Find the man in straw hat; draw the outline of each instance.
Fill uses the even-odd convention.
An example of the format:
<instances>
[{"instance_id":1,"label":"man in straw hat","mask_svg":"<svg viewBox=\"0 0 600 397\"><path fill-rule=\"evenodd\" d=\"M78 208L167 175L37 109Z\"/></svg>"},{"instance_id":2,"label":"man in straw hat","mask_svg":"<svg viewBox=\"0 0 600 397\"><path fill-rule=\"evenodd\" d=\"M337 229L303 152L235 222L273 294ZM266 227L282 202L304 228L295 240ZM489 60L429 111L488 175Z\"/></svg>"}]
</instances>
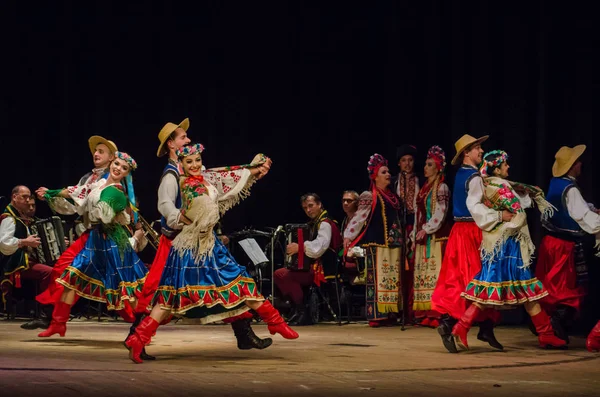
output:
<instances>
[{"instance_id":1,"label":"man in straw hat","mask_svg":"<svg viewBox=\"0 0 600 397\"><path fill-rule=\"evenodd\" d=\"M88 146L93 157L94 168L82 177L74 187L79 188L72 191L77 196L86 191L89 186L103 178L106 179L108 172L108 168L114 157L114 153L118 150L116 144L112 141L100 136L96 135L88 138ZM65 198L61 197L54 197L50 200L46 200L53 211L63 215L72 215L76 213L76 207ZM36 190L36 194L40 200L45 200L45 196L49 189L45 187L41 187ZM82 229L79 234L86 229Z\"/></svg>"},{"instance_id":2,"label":"man in straw hat","mask_svg":"<svg viewBox=\"0 0 600 397\"><path fill-rule=\"evenodd\" d=\"M585 144L572 147L562 146L555 155L555 161L552 168L552 177L546 199L557 208L552 217L541 222L547 233L543 238L539 250L539 256L536 268L536 276L544 285L550 294L542 303L546 310L552 314L552 324L558 336L568 342L566 327L580 310L583 299L587 292L588 270L586 262L593 255L594 237L597 245L600 241L600 215L583 198L576 180L580 176L582 163L580 159L586 148ZM600 327L597 326L591 335L600 343Z\"/></svg>"},{"instance_id":3,"label":"man in straw hat","mask_svg":"<svg viewBox=\"0 0 600 397\"><path fill-rule=\"evenodd\" d=\"M173 239L178 235L187 219L181 213L182 200L179 182L181 172L176 151L191 142L187 134L190 124L189 118L186 118L178 124L168 122L163 126L158 135L159 145L157 152L157 158L168 154L168 162L163 171L158 191L158 210L161 215L161 235L155 257L148 273L138 305L137 310L141 312L145 311L159 284L172 244ZM245 350L254 348L263 349L271 345L272 341L270 338L260 339L254 333L250 325L251 314L247 312L240 316L228 319L231 324L237 339L239 348ZM134 332L142 317L140 312L136 317L136 321L130 331L130 335Z\"/></svg>"},{"instance_id":4,"label":"man in straw hat","mask_svg":"<svg viewBox=\"0 0 600 397\"><path fill-rule=\"evenodd\" d=\"M461 297L471 279L481 270L481 260L479 250L482 240L482 231L477 224L486 230L491 230L503 220L508 221L513 217L509 211L498 212L486 206L482 203L484 190L483 182L478 170L484 152L481 145L488 137L475 138L465 134L455 143L456 154L450 163L461 165L456 174L453 193L453 210L454 222L447 244L437 284L432 297L432 309L442 313L438 331L447 350L452 353L458 353L452 334L453 327L471 303ZM493 329L494 325L499 319L499 312L489 309L480 313L476 321L480 323L478 339L487 342L494 348L503 349L502 345L496 340Z\"/></svg>"}]
</instances>

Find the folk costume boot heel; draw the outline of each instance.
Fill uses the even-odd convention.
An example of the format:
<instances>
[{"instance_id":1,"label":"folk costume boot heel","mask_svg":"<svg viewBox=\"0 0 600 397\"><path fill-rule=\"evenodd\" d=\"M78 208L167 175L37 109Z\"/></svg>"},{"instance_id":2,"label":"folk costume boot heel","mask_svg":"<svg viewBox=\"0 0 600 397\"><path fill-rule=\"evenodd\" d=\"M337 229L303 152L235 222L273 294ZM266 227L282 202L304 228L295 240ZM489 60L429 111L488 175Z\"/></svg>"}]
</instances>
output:
<instances>
[{"instance_id":1,"label":"folk costume boot heel","mask_svg":"<svg viewBox=\"0 0 600 397\"><path fill-rule=\"evenodd\" d=\"M566 349L567 347L565 341L559 338L554 334L554 330L551 325L549 316L544 311L540 311L542 312L530 317L535 327L538 334L538 338L540 347L545 348L553 348Z\"/></svg>"},{"instance_id":2,"label":"folk costume boot heel","mask_svg":"<svg viewBox=\"0 0 600 397\"><path fill-rule=\"evenodd\" d=\"M591 331L587 338L586 345L587 350L591 352L598 351L600 351L600 321L598 321L598 322Z\"/></svg>"},{"instance_id":3,"label":"folk costume boot heel","mask_svg":"<svg viewBox=\"0 0 600 397\"><path fill-rule=\"evenodd\" d=\"M462 348L468 350L467 334L475 320L481 311L476 305L472 304L467 309L455 326L453 327L452 334L455 338L456 343Z\"/></svg>"},{"instance_id":4,"label":"folk costume boot heel","mask_svg":"<svg viewBox=\"0 0 600 397\"><path fill-rule=\"evenodd\" d=\"M64 337L66 332L66 323L69 319L71 307L72 306L64 302L60 301L55 304L54 309L52 314L52 318L49 326L46 330L38 334L38 337L49 337L53 335L58 333L62 337Z\"/></svg>"},{"instance_id":5,"label":"folk costume boot heel","mask_svg":"<svg viewBox=\"0 0 600 397\"><path fill-rule=\"evenodd\" d=\"M142 353L144 347L150 343L152 335L154 334L159 325L159 323L151 317L149 316L142 320L140 324L136 328L135 333L126 339L125 344L129 351L129 358L136 363L142 363L141 353Z\"/></svg>"},{"instance_id":6,"label":"folk costume boot heel","mask_svg":"<svg viewBox=\"0 0 600 397\"><path fill-rule=\"evenodd\" d=\"M262 305L255 310L259 315L268 325L269 332L273 335L276 333L278 333L283 337L287 339L295 339L299 337L298 333L288 326L279 313L272 305L269 300L265 300Z\"/></svg>"}]
</instances>

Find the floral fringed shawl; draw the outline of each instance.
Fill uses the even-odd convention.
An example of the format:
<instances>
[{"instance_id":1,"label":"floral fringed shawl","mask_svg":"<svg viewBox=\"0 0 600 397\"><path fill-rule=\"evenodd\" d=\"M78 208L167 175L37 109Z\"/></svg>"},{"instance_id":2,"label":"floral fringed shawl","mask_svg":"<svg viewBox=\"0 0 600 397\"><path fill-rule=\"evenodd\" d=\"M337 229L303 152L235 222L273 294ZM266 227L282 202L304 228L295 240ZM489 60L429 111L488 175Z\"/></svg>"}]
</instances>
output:
<instances>
[{"instance_id":1,"label":"floral fringed shawl","mask_svg":"<svg viewBox=\"0 0 600 397\"><path fill-rule=\"evenodd\" d=\"M500 222L493 230L488 232L484 231L481 248L482 262L488 262L494 259L507 239L512 237L519 241L524 267L529 267L532 261L532 256L535 248L529 232L525 210L521 206L519 195L526 196L528 195L537 206L542 215L542 220L551 217L556 209L544 197L544 192L538 187L505 180L497 177L485 177L483 181L484 185L484 204L497 211L508 210L515 215L510 222Z\"/></svg>"},{"instance_id":2,"label":"floral fringed shawl","mask_svg":"<svg viewBox=\"0 0 600 397\"><path fill-rule=\"evenodd\" d=\"M251 187L256 181L248 168L252 168L264 163L267 158L263 155L257 155L251 163L240 166L223 167L216 169L209 169L203 172L201 176L185 176L181 178L181 190L183 201L182 213L193 222L189 225L186 225L173 241L173 246L181 254L190 249L194 258L200 260L205 256L211 254L215 243L214 228L223 214L249 196Z\"/></svg>"}]
</instances>

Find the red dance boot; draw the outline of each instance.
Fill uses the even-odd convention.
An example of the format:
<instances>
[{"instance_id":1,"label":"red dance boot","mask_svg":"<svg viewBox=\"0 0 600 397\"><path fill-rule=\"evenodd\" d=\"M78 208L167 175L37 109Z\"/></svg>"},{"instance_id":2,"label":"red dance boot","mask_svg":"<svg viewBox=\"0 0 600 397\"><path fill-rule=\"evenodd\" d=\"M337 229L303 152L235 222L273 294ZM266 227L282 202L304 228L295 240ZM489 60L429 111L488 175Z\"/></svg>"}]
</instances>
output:
<instances>
[{"instance_id":1,"label":"red dance boot","mask_svg":"<svg viewBox=\"0 0 600 397\"><path fill-rule=\"evenodd\" d=\"M567 347L565 341L555 336L554 331L551 325L549 316L543 311L534 316L530 316L532 321L538 334L538 338L540 347L545 348L557 348L566 349Z\"/></svg>"},{"instance_id":2,"label":"red dance boot","mask_svg":"<svg viewBox=\"0 0 600 397\"><path fill-rule=\"evenodd\" d=\"M476 305L471 304L467 309L460 319L452 329L452 334L455 338L455 342L464 349L468 350L467 334L476 318L481 311Z\"/></svg>"},{"instance_id":3,"label":"red dance boot","mask_svg":"<svg viewBox=\"0 0 600 397\"><path fill-rule=\"evenodd\" d=\"M136 363L142 363L143 361L140 356L142 354L144 347L150 343L152 335L154 334L159 325L159 323L151 317L147 315L136 328L135 332L126 339L125 345L129 350L129 358Z\"/></svg>"},{"instance_id":4,"label":"red dance boot","mask_svg":"<svg viewBox=\"0 0 600 397\"><path fill-rule=\"evenodd\" d=\"M71 307L72 306L64 302L60 301L55 304L52 315L52 319L50 324L48 328L44 331L38 334L38 337L49 337L53 335L58 333L62 337L64 337L66 332L66 323L69 319Z\"/></svg>"},{"instance_id":5,"label":"red dance boot","mask_svg":"<svg viewBox=\"0 0 600 397\"><path fill-rule=\"evenodd\" d=\"M598 321L598 322L591 331L587 338L586 347L588 351L592 352L596 351L600 351L600 321Z\"/></svg>"},{"instance_id":6,"label":"red dance boot","mask_svg":"<svg viewBox=\"0 0 600 397\"><path fill-rule=\"evenodd\" d=\"M263 320L268 324L268 328L271 334L279 333L283 337L287 339L295 339L299 337L298 333L288 326L279 313L272 305L269 300L265 300L259 308L255 310Z\"/></svg>"}]
</instances>

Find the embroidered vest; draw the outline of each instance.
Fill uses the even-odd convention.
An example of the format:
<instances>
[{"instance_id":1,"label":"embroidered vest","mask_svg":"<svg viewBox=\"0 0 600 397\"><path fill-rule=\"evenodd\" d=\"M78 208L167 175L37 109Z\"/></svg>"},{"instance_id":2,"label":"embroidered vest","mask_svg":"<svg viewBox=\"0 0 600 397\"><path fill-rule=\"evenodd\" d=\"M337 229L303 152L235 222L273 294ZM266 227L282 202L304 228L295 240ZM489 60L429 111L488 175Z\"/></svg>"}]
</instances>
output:
<instances>
[{"instance_id":1,"label":"embroidered vest","mask_svg":"<svg viewBox=\"0 0 600 397\"><path fill-rule=\"evenodd\" d=\"M393 248L402 246L402 235L399 210L395 208L383 198L381 194L377 192L374 198L376 202L372 212L366 229L363 236L360 241L360 246L376 246Z\"/></svg>"},{"instance_id":2,"label":"embroidered vest","mask_svg":"<svg viewBox=\"0 0 600 397\"><path fill-rule=\"evenodd\" d=\"M16 252L11 255L6 256L4 255L0 255L0 269L2 269L2 279L10 276L13 274L29 268L28 255L25 248L19 248ZM7 218L13 218L15 222L15 230L14 237L21 239L27 238L28 234L28 222L21 218L17 210L10 204L9 204L0 216L0 222Z\"/></svg>"},{"instance_id":3,"label":"embroidered vest","mask_svg":"<svg viewBox=\"0 0 600 397\"><path fill-rule=\"evenodd\" d=\"M175 204L176 209L180 209L182 205L181 191L179 183L180 175L179 169L177 165L173 160L169 159L168 165L164 168L161 180L168 174L175 176L177 183L177 194ZM180 231L170 228L167 224L166 218L163 216L161 216L161 231L163 235L171 240L175 238Z\"/></svg>"},{"instance_id":4,"label":"embroidered vest","mask_svg":"<svg viewBox=\"0 0 600 397\"><path fill-rule=\"evenodd\" d=\"M560 235L575 237L580 237L586 234L577 223L577 222L570 217L566 204L566 195L571 188L579 189L575 181L567 177L556 177L551 180L546 198L557 210L549 220L543 222L543 227L552 233Z\"/></svg>"},{"instance_id":5,"label":"embroidered vest","mask_svg":"<svg viewBox=\"0 0 600 397\"><path fill-rule=\"evenodd\" d=\"M468 194L468 186L470 182L474 177L478 177L479 175L478 171L474 167L463 165L458 170L455 178L455 182L453 190L453 216L455 221L473 221L472 216L467 207L466 202Z\"/></svg>"},{"instance_id":6,"label":"embroidered vest","mask_svg":"<svg viewBox=\"0 0 600 397\"><path fill-rule=\"evenodd\" d=\"M336 273L337 260L338 256L338 252L343 243L340 230L336 222L329 217L327 211L323 211L319 217L313 222L309 223L311 227L310 240L317 238L319 229L322 222L325 222L329 224L331 228L331 238L329 247L325 253L316 261L323 266L323 272L325 277L333 275Z\"/></svg>"}]
</instances>

